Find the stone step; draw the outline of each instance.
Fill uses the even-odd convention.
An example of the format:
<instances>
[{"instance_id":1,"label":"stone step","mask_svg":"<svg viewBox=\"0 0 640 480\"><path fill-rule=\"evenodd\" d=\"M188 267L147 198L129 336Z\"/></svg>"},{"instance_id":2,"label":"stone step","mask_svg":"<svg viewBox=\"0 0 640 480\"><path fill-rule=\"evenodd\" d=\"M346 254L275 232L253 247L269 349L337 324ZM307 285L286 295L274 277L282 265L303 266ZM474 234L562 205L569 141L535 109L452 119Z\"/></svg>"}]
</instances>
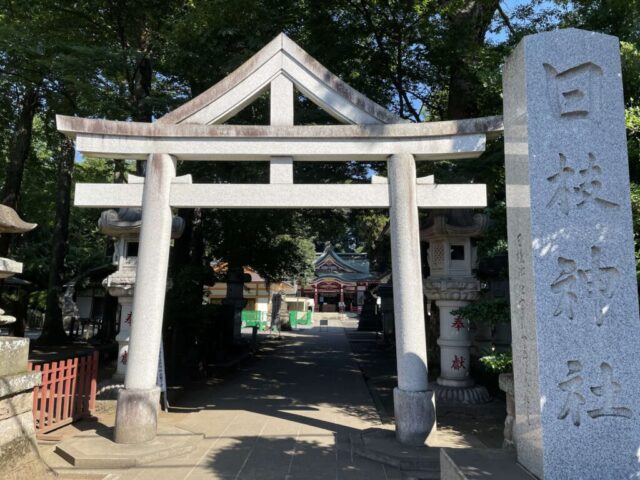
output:
<instances>
[{"instance_id":1,"label":"stone step","mask_svg":"<svg viewBox=\"0 0 640 480\"><path fill-rule=\"evenodd\" d=\"M440 480L440 448L426 446L414 447L402 445L396 440L394 431L381 428L371 428L361 432L350 434L352 452L361 457L402 470L403 478L422 480Z\"/></svg>"},{"instance_id":2,"label":"stone step","mask_svg":"<svg viewBox=\"0 0 640 480\"><path fill-rule=\"evenodd\" d=\"M477 448L461 449L441 449L441 450L440 462L442 473L441 480L468 480L478 478L478 473L482 471L482 476L494 480L532 480L536 479L516 462L516 455L514 450Z\"/></svg>"},{"instance_id":3,"label":"stone step","mask_svg":"<svg viewBox=\"0 0 640 480\"><path fill-rule=\"evenodd\" d=\"M197 434L172 426L159 426L158 434L154 440L139 444L119 444L112 441L110 432L102 431L89 431L63 441L56 446L55 452L75 467L89 469L104 469L129 468L148 464L169 457L184 455L192 451L203 438L203 434Z\"/></svg>"}]
</instances>

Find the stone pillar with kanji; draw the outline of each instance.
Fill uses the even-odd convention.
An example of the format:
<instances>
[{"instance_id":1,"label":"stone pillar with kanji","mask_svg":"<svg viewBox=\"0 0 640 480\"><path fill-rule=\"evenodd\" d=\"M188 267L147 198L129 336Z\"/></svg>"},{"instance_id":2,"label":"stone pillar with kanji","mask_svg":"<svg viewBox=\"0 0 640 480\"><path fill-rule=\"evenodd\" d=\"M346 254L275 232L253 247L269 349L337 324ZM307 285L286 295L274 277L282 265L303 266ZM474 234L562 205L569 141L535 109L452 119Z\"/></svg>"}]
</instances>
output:
<instances>
[{"instance_id":1,"label":"stone pillar with kanji","mask_svg":"<svg viewBox=\"0 0 640 480\"><path fill-rule=\"evenodd\" d=\"M613 36L569 28L525 37L505 62L503 83L505 124L506 184L515 411L514 439L519 463L541 479L632 479L640 476L640 330L624 104L619 40Z\"/></svg>"},{"instance_id":2,"label":"stone pillar with kanji","mask_svg":"<svg viewBox=\"0 0 640 480\"><path fill-rule=\"evenodd\" d=\"M440 349L440 368L441 372L434 389L436 398L451 403L460 403L475 404L487 402L490 397L485 387L476 384L470 373L470 348L472 344L469 321L454 313L458 309L477 299L480 291L480 282L472 275L476 264L476 249L472 240L482 235L488 224L488 217L483 214L474 214L470 211L463 210L435 215L430 226L421 232L421 240L429 242L428 259L431 275L423 281L425 295L429 301L434 301L439 310L440 324L440 335L438 342Z\"/></svg>"}]
</instances>

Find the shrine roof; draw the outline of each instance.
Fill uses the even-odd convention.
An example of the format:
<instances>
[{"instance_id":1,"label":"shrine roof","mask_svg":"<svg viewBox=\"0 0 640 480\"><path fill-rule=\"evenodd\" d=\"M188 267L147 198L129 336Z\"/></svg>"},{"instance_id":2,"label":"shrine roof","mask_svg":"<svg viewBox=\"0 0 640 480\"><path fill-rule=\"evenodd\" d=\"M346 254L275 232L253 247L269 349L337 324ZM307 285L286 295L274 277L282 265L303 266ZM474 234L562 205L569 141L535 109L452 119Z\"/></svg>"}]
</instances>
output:
<instances>
[{"instance_id":1,"label":"shrine roof","mask_svg":"<svg viewBox=\"0 0 640 480\"><path fill-rule=\"evenodd\" d=\"M363 261L357 262L361 265L357 265L356 262L347 260L348 256L352 258L353 254L336 252L334 246L329 243L321 254L317 254L317 259L313 262L316 269L320 268L324 265L330 263L346 272L363 273L368 273L369 269L368 260L365 266Z\"/></svg>"},{"instance_id":2,"label":"shrine roof","mask_svg":"<svg viewBox=\"0 0 640 480\"><path fill-rule=\"evenodd\" d=\"M331 273L318 274L310 284L315 284L328 281L336 281L342 283L373 282L379 280L379 275L372 273L356 273L334 272L329 272Z\"/></svg>"},{"instance_id":3,"label":"shrine roof","mask_svg":"<svg viewBox=\"0 0 640 480\"><path fill-rule=\"evenodd\" d=\"M369 271L369 262L366 254L350 253L338 253L333 246L329 244L321 254L320 253L314 263L316 277L312 283L315 284L324 281L332 280L344 283L351 283L369 281L374 281L378 279L378 275ZM326 270L322 268L327 266Z\"/></svg>"}]
</instances>

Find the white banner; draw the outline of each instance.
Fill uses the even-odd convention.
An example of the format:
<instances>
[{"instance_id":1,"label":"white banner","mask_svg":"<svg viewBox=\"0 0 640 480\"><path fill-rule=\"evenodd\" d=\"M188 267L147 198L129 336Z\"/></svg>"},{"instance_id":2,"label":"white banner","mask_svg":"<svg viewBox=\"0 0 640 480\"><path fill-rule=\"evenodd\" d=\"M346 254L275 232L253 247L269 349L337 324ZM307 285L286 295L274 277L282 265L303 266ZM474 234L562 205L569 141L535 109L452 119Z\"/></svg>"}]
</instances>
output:
<instances>
[{"instance_id":1,"label":"white banner","mask_svg":"<svg viewBox=\"0 0 640 480\"><path fill-rule=\"evenodd\" d=\"M164 357L163 342L161 340L159 355L157 378L156 382L158 387L160 387L161 391L163 394L163 410L168 411L169 406L167 396L167 390L166 377Z\"/></svg>"}]
</instances>

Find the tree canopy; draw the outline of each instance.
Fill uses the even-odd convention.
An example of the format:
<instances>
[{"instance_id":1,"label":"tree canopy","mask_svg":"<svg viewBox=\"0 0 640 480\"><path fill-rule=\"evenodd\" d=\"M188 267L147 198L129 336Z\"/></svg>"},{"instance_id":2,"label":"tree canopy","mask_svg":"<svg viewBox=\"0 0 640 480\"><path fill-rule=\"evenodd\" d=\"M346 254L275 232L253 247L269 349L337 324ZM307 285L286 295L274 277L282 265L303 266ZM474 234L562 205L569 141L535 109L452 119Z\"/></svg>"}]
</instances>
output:
<instances>
[{"instance_id":1,"label":"tree canopy","mask_svg":"<svg viewBox=\"0 0 640 480\"><path fill-rule=\"evenodd\" d=\"M55 113L119 120L151 122L225 77L280 32L285 32L334 73L361 92L407 120L418 122L501 114L501 68L504 58L524 35L552 28L574 26L617 35L621 40L633 196L640 198L640 13L639 0L523 0L515 3L496 0L338 0L334 1L230 0L83 0L72 2L62 0L0 1L0 201L17 209L23 217L40 225L37 230L19 238L1 238L0 251L25 262L25 276L39 291L48 290L47 311L55 317L60 314L55 300L64 282L106 260L107 239L96 230L99 212L70 208L72 185L78 181L122 181L124 171L143 171L142 163L74 158L72 146L55 130ZM174 243L171 268L176 276L183 268L207 268L210 258L224 259L231 264L250 265L267 278L278 280L308 272L312 249L331 241L346 250L368 251L380 270L388 267L384 234L387 213L379 211L180 211L188 223L185 235ZM489 184L490 213L497 219L484 252L489 255L505 248L503 151L500 139L478 161L420 163L419 175L435 174L438 181L471 181ZM179 164L179 173L191 173L196 181L267 182L268 166L263 164L189 163ZM373 172L385 173L385 165L348 162L334 165L296 164L296 177L303 182L364 182ZM333 119L298 93L295 108L296 122L304 124L334 123ZM263 96L228 123L267 124L268 99Z\"/></svg>"}]
</instances>

